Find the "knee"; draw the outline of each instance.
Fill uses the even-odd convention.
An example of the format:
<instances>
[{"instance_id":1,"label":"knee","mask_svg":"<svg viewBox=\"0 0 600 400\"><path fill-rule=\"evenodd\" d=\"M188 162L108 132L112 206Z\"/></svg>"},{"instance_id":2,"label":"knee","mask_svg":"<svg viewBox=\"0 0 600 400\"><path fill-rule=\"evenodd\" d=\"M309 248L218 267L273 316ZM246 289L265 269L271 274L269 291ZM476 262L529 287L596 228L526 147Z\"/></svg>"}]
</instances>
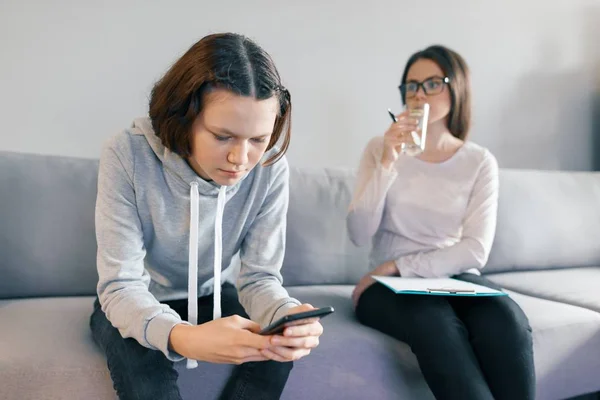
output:
<instances>
[{"instance_id":1,"label":"knee","mask_svg":"<svg viewBox=\"0 0 600 400\"><path fill-rule=\"evenodd\" d=\"M372 321L381 318L390 303L393 299L394 293L380 284L376 283L370 286L363 292L359 298L355 309L355 313L359 321L363 324L368 326L372 326Z\"/></svg>"},{"instance_id":2,"label":"knee","mask_svg":"<svg viewBox=\"0 0 600 400\"><path fill-rule=\"evenodd\" d=\"M172 363L166 359L162 353L152 350L148 350L143 355L127 359L123 359L115 360L115 355L109 357L108 362L110 373L113 383L114 388L121 399L179 399L179 391L177 383L178 377L177 371L172 367Z\"/></svg>"},{"instance_id":3,"label":"knee","mask_svg":"<svg viewBox=\"0 0 600 400\"><path fill-rule=\"evenodd\" d=\"M282 376L284 373L286 377L289 375L292 370L294 366L294 362L293 361L289 361L291 362L280 363L283 364L281 368L281 372Z\"/></svg>"},{"instance_id":4,"label":"knee","mask_svg":"<svg viewBox=\"0 0 600 400\"><path fill-rule=\"evenodd\" d=\"M106 344L112 341L115 336L115 332L120 338L120 335L117 329L113 327L106 317L106 316L99 306L94 308L92 315L90 316L89 325L92 335L93 340L104 350L106 351Z\"/></svg>"},{"instance_id":5,"label":"knee","mask_svg":"<svg viewBox=\"0 0 600 400\"><path fill-rule=\"evenodd\" d=\"M163 399L180 399L179 389L176 381L156 379L148 379L144 377L140 377L136 376L129 380L115 380L113 377L113 386L120 400L121 399L138 399L142 400Z\"/></svg>"},{"instance_id":6,"label":"knee","mask_svg":"<svg viewBox=\"0 0 600 400\"><path fill-rule=\"evenodd\" d=\"M239 371L244 375L252 376L253 378L266 384L272 384L283 387L286 383L293 368L294 364L292 361L288 362L282 362L271 360L267 361L245 363L235 367L240 369Z\"/></svg>"},{"instance_id":7,"label":"knee","mask_svg":"<svg viewBox=\"0 0 600 400\"><path fill-rule=\"evenodd\" d=\"M501 339L505 341L509 341L515 345L524 346L530 346L532 342L532 330L530 326L528 318L519 306L513 301L507 298L508 301L499 306L489 310L486 320L486 326L487 330L493 333L493 337Z\"/></svg>"}]
</instances>

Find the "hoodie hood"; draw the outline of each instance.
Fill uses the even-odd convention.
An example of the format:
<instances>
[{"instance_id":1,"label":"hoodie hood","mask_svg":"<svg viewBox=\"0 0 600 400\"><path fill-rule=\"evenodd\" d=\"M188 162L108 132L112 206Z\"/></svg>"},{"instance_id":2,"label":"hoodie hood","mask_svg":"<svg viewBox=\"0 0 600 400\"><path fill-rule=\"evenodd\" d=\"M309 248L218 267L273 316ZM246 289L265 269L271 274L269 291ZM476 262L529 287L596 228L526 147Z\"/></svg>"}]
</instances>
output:
<instances>
[{"instance_id":1,"label":"hoodie hood","mask_svg":"<svg viewBox=\"0 0 600 400\"><path fill-rule=\"evenodd\" d=\"M165 147L152 128L151 120L147 117L143 118L138 118L134 119L131 130L131 134L139 134L144 136L156 156L168 172L179 179L182 184L189 188L192 182L196 182L198 186L198 191L200 195L217 197L221 186L212 181L206 181L197 174L182 157ZM236 184L224 187L228 196L234 195L241 183L249 174L245 174Z\"/></svg>"}]
</instances>

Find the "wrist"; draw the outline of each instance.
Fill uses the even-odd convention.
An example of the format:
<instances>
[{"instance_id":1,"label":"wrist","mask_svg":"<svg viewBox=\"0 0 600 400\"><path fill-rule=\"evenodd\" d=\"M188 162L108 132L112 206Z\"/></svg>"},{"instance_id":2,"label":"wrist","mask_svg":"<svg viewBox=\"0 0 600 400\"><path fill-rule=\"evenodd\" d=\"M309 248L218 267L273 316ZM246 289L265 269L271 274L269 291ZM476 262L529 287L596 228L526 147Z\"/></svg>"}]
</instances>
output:
<instances>
[{"instance_id":1,"label":"wrist","mask_svg":"<svg viewBox=\"0 0 600 400\"><path fill-rule=\"evenodd\" d=\"M171 330L169 334L168 344L169 350L173 351L185 357L183 346L187 341L185 338L191 326L181 323L174 326Z\"/></svg>"}]
</instances>

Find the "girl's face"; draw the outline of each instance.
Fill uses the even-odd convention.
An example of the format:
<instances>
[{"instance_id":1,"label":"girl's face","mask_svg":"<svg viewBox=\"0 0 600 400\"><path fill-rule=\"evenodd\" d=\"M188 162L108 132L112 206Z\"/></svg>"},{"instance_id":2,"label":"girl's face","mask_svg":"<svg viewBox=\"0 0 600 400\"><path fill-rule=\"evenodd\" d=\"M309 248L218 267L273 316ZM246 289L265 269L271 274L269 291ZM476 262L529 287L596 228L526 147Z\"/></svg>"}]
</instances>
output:
<instances>
[{"instance_id":1,"label":"girl's face","mask_svg":"<svg viewBox=\"0 0 600 400\"><path fill-rule=\"evenodd\" d=\"M279 106L278 99L274 96L265 100L257 100L251 97L240 96L223 89L217 89L207 94L204 99L204 107L193 124L192 128L191 143L192 153L188 160L190 165L200 177L206 180L211 180L220 185L234 185L258 164L266 150L272 135Z\"/></svg>"},{"instance_id":2,"label":"girl's face","mask_svg":"<svg viewBox=\"0 0 600 400\"><path fill-rule=\"evenodd\" d=\"M410 67L407 75L406 82L407 86L415 86L409 83L424 83L430 94L426 94L422 87L418 87L416 92L408 90L406 94L406 103L408 107L419 105L426 103L430 104L429 120L429 124L433 124L440 121L446 121L451 109L451 101L449 89L446 83L442 82L445 76L438 64L431 60L427 59L419 59Z\"/></svg>"}]
</instances>

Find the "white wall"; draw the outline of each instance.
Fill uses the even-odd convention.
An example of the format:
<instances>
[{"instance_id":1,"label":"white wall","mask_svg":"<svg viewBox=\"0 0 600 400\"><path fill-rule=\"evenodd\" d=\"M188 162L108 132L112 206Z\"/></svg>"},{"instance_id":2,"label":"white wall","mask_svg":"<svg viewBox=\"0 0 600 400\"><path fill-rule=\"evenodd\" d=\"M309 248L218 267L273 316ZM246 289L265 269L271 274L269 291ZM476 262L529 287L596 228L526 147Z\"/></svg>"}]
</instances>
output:
<instances>
[{"instance_id":1,"label":"white wall","mask_svg":"<svg viewBox=\"0 0 600 400\"><path fill-rule=\"evenodd\" d=\"M410 1L387 0L364 2L314 0L296 1L172 1L133 1L1 0L0 13L0 150L5 150L88 157L98 157L101 143L110 135L127 126L135 116L146 114L148 93L152 85L179 55L206 33L228 30L241 32L257 40L273 56L287 86L291 89L295 108L293 139L288 158L293 165L355 166L368 139L383 132L389 123L386 108L399 109L398 85L404 63L411 53L435 42L447 45L461 53L473 69L474 115L473 140L490 148L497 155L501 166L550 169L591 169L593 165L593 97L600 84L600 0L429 0Z\"/></svg>"}]
</instances>

